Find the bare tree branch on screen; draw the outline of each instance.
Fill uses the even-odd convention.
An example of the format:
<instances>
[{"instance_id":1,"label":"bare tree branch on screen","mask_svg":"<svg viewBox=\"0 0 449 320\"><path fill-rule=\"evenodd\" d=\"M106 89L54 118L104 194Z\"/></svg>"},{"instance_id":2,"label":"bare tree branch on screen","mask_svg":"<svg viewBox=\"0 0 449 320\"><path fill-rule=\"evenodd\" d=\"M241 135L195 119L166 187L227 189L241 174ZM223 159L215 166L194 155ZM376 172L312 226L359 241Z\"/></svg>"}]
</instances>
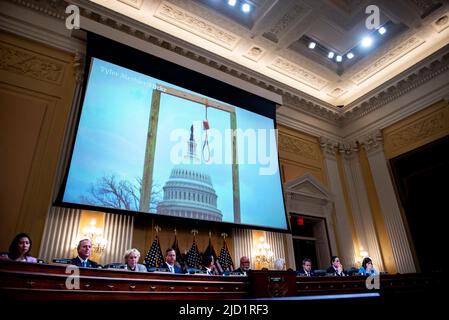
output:
<instances>
[{"instance_id":1,"label":"bare tree branch on screen","mask_svg":"<svg viewBox=\"0 0 449 320\"><path fill-rule=\"evenodd\" d=\"M87 195L80 196L81 201L86 204L134 211L139 211L140 192L142 184L142 178L136 178L136 183L132 183L127 180L118 178L112 174L111 175L102 177L97 179L96 183L91 185ZM159 200L160 194L160 189L157 185L152 187L152 191L150 209L155 209Z\"/></svg>"}]
</instances>

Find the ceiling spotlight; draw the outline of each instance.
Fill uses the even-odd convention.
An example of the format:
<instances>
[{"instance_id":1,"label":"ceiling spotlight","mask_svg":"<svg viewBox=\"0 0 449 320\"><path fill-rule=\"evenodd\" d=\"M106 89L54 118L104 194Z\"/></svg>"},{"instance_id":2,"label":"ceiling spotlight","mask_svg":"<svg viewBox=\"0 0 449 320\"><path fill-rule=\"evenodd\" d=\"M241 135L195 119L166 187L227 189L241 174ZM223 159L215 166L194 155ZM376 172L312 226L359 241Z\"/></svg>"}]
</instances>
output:
<instances>
[{"instance_id":1,"label":"ceiling spotlight","mask_svg":"<svg viewBox=\"0 0 449 320\"><path fill-rule=\"evenodd\" d=\"M335 55L334 52L330 51L328 54L328 58L331 59L333 59L334 55Z\"/></svg>"},{"instance_id":2,"label":"ceiling spotlight","mask_svg":"<svg viewBox=\"0 0 449 320\"><path fill-rule=\"evenodd\" d=\"M243 4L241 8L242 8L242 11L246 13L250 12L251 7L250 6L248 3L244 3L246 4Z\"/></svg>"},{"instance_id":3,"label":"ceiling spotlight","mask_svg":"<svg viewBox=\"0 0 449 320\"><path fill-rule=\"evenodd\" d=\"M385 27L382 27L378 29L379 34L383 35L384 34L385 34L387 30L386 29Z\"/></svg>"},{"instance_id":4,"label":"ceiling spotlight","mask_svg":"<svg viewBox=\"0 0 449 320\"><path fill-rule=\"evenodd\" d=\"M354 56L355 55L351 52L350 51L347 55L348 60L349 59L352 59Z\"/></svg>"},{"instance_id":5,"label":"ceiling spotlight","mask_svg":"<svg viewBox=\"0 0 449 320\"><path fill-rule=\"evenodd\" d=\"M336 61L339 62L343 61L342 60L342 56L341 55L337 55L336 57Z\"/></svg>"},{"instance_id":6,"label":"ceiling spotlight","mask_svg":"<svg viewBox=\"0 0 449 320\"><path fill-rule=\"evenodd\" d=\"M316 43L314 42L310 42L308 46L310 49L314 49L316 47Z\"/></svg>"},{"instance_id":7,"label":"ceiling spotlight","mask_svg":"<svg viewBox=\"0 0 449 320\"><path fill-rule=\"evenodd\" d=\"M374 40L370 37L364 37L361 42L361 45L366 48L370 47L372 45L373 41Z\"/></svg>"}]
</instances>

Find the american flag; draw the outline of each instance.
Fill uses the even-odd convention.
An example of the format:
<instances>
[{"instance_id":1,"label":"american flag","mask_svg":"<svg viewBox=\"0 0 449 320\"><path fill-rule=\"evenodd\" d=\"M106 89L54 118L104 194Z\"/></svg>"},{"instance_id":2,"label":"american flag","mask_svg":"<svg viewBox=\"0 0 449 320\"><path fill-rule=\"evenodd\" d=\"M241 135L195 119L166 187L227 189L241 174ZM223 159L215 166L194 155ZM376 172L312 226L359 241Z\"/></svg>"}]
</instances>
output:
<instances>
[{"instance_id":1,"label":"american flag","mask_svg":"<svg viewBox=\"0 0 449 320\"><path fill-rule=\"evenodd\" d=\"M184 260L183 262L183 258L179 248L178 241L176 236L175 234L175 238L173 243L171 247L172 248L175 250L176 254L176 260L182 267Z\"/></svg>"},{"instance_id":2,"label":"american flag","mask_svg":"<svg viewBox=\"0 0 449 320\"><path fill-rule=\"evenodd\" d=\"M157 234L156 236L146 256L145 255L144 263L149 267L159 267L164 261L159 241Z\"/></svg>"},{"instance_id":3,"label":"american flag","mask_svg":"<svg viewBox=\"0 0 449 320\"><path fill-rule=\"evenodd\" d=\"M190 267L197 268L198 270L201 266L201 263L200 254L194 238L193 241L192 245L190 249L187 253L186 261L189 268Z\"/></svg>"},{"instance_id":4,"label":"american flag","mask_svg":"<svg viewBox=\"0 0 449 320\"><path fill-rule=\"evenodd\" d=\"M234 266L231 255L230 254L227 245L226 241L224 239L223 246L220 251L220 255L218 259L219 262L224 271L232 271L234 270Z\"/></svg>"}]
</instances>

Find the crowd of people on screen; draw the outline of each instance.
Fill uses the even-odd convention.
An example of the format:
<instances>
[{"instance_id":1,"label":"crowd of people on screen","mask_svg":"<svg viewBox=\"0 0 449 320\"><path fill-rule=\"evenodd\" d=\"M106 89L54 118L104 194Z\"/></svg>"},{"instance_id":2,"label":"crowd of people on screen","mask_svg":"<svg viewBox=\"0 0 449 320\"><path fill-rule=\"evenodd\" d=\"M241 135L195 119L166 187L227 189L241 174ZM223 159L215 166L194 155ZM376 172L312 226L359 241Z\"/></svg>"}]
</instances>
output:
<instances>
[{"instance_id":1,"label":"crowd of people on screen","mask_svg":"<svg viewBox=\"0 0 449 320\"><path fill-rule=\"evenodd\" d=\"M134 248L130 248L124 254L124 263L114 264L114 268L122 269L135 272L162 271L176 274L191 273L188 268L181 266L177 261L177 256L175 248L168 248L165 252L165 257L163 262L156 268L151 268L146 265L138 263L141 256L140 252ZM379 274L373 266L373 261L368 257L364 258L359 269L351 268L350 271L344 269L342 262L338 256L332 256L330 261L331 263L327 270L313 270L312 265L312 260L308 258L302 259L302 266L296 271L298 276L302 276L311 277L321 275L338 276L359 275L370 276ZM22 262L34 263L43 262L43 261L31 256L32 242L31 237L25 233L20 233L14 237L10 245L7 253L3 253L0 258L4 260L10 260ZM209 275L247 275L250 270L250 259L246 256L240 257L240 266L233 270L225 272L217 259L213 254L208 253L203 256L201 269L195 269L195 273L199 273ZM103 266L90 259L91 255L92 244L89 239L81 239L77 246L77 256L66 262L84 268L102 268ZM279 271L286 270L286 263L284 258L279 258L274 261L274 269Z\"/></svg>"}]
</instances>

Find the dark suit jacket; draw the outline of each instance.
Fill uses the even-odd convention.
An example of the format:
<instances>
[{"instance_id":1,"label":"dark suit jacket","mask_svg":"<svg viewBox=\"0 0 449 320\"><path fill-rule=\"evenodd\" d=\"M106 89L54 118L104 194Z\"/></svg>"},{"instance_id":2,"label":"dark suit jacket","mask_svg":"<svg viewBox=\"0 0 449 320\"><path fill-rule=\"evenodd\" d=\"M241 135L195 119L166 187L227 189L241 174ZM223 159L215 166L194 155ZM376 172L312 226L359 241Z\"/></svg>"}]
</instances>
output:
<instances>
[{"instance_id":1,"label":"dark suit jacket","mask_svg":"<svg viewBox=\"0 0 449 320\"><path fill-rule=\"evenodd\" d=\"M305 270L302 268L296 272L298 273L296 274L300 275L305 276L306 274ZM316 275L313 271L312 269L309 273L310 273L310 276L316 276Z\"/></svg>"},{"instance_id":2,"label":"dark suit jacket","mask_svg":"<svg viewBox=\"0 0 449 320\"><path fill-rule=\"evenodd\" d=\"M87 262L87 267L90 268L97 268L101 267L97 263L93 261L88 259ZM82 267L82 263L79 257L75 257L77 258L73 258L70 263L79 267Z\"/></svg>"},{"instance_id":3,"label":"dark suit jacket","mask_svg":"<svg viewBox=\"0 0 449 320\"><path fill-rule=\"evenodd\" d=\"M182 269L181 268L177 263L176 265L175 263L174 268L175 273L183 273ZM158 267L161 268L165 268L169 270L170 270L168 264L165 262L163 263Z\"/></svg>"},{"instance_id":4,"label":"dark suit jacket","mask_svg":"<svg viewBox=\"0 0 449 320\"><path fill-rule=\"evenodd\" d=\"M332 265L325 271L329 274L334 274L336 276L346 276L346 270L343 269L341 274L338 274L333 266Z\"/></svg>"}]
</instances>

